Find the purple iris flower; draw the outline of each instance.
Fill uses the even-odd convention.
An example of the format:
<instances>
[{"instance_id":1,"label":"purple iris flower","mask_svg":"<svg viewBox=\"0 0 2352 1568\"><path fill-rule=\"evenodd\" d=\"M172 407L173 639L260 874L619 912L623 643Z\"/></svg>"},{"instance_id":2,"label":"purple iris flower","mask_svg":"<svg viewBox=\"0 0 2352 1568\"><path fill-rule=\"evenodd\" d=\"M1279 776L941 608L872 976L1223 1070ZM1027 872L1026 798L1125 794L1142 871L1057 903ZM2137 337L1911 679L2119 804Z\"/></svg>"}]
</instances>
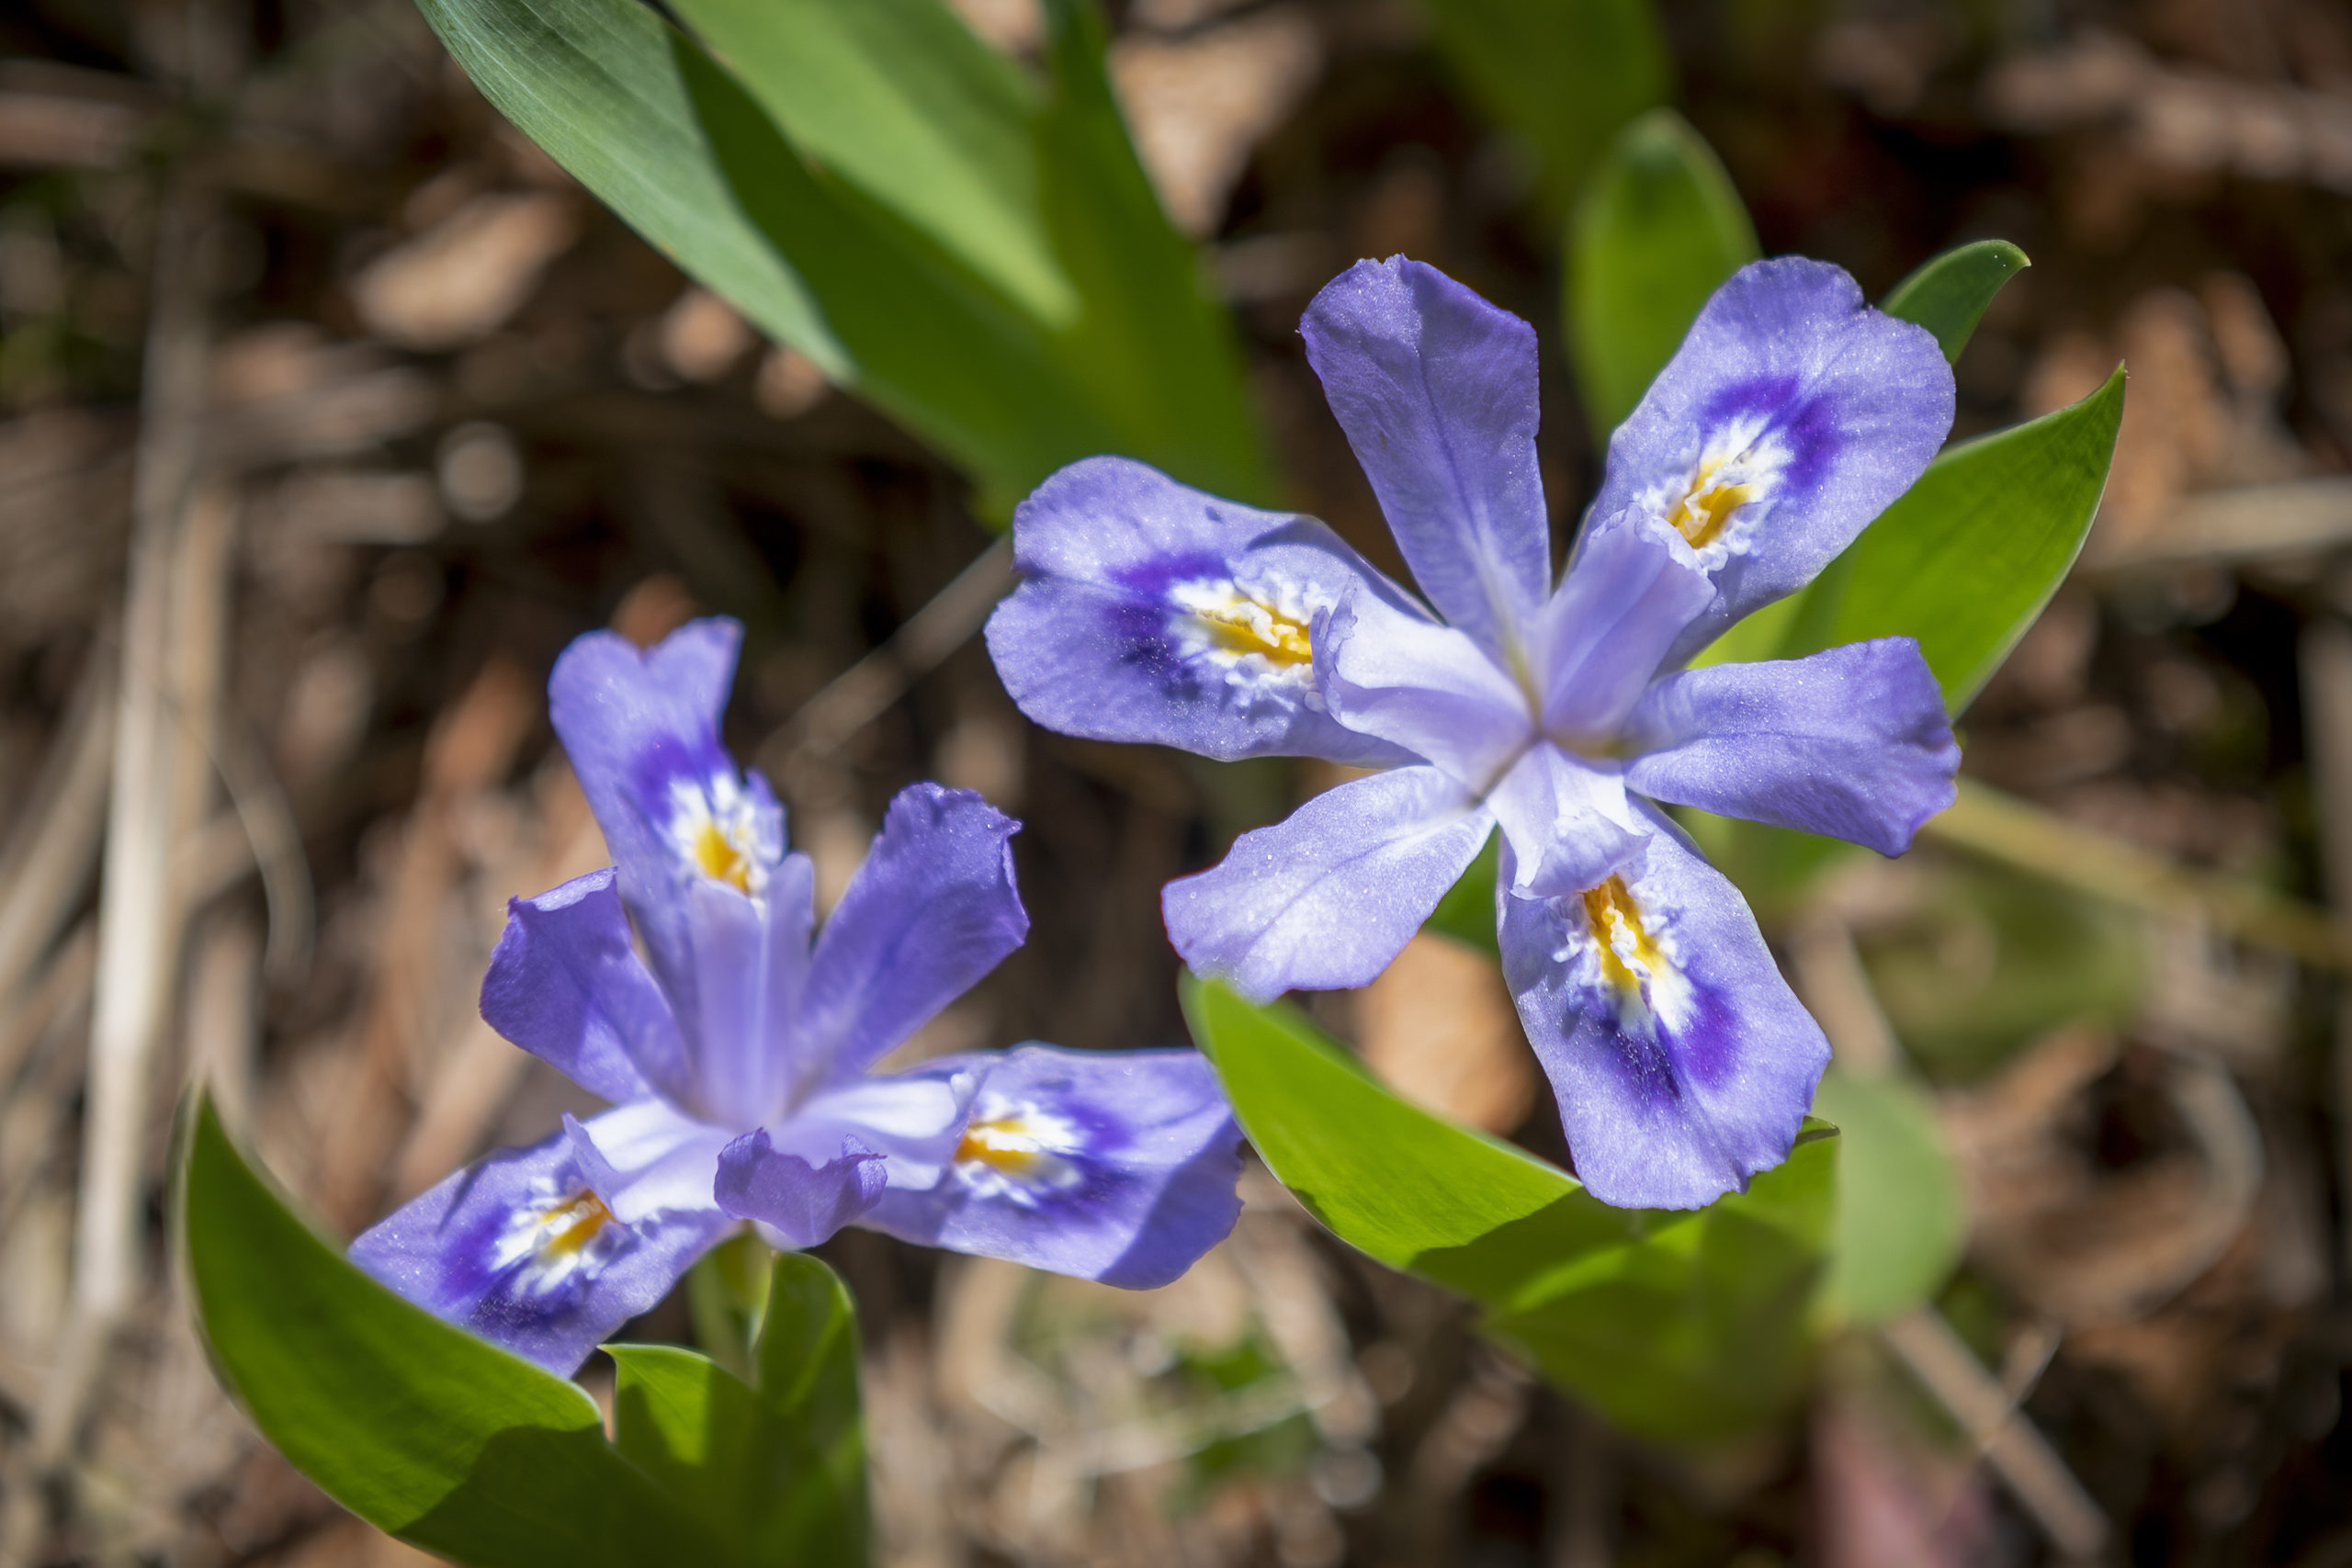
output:
<instances>
[{"instance_id":1,"label":"purple iris flower","mask_svg":"<svg viewBox=\"0 0 2352 1568\"><path fill-rule=\"evenodd\" d=\"M1241 836L1221 865L1168 886L1163 907L1173 942L1191 965L1253 995L1366 985L1388 964L1499 825L1504 840L1498 917L1503 965L1529 1036L1554 1084L1580 1178L1616 1205L1695 1208L1786 1157L1828 1055L1822 1032L1787 989L1741 897L1654 803L1664 801L1849 839L1894 855L1951 798L1958 757L1936 682L1911 638L1857 643L1792 661L1684 667L1733 621L1804 586L1921 473L1950 428L1953 379L1931 334L1871 309L1841 269L1794 257L1744 267L1715 294L1638 408L1611 438L1605 478L1555 591L1536 453L1538 345L1531 327L1422 264L1362 262L1321 290L1301 323L1308 355L1434 615L1313 519L1258 511L1193 491L1135 461L1091 457L1049 478L1016 513L1016 561L1027 580L991 618L988 642L1009 691L1039 724L1088 738L1167 744L1221 759L1294 753L1377 770L1311 799L1283 823Z\"/></svg>"},{"instance_id":2,"label":"purple iris flower","mask_svg":"<svg viewBox=\"0 0 2352 1568\"><path fill-rule=\"evenodd\" d=\"M808 1247L854 1222L909 1239L1134 1288L1166 1284L1229 1231L1238 1215L1238 1132L1209 1066L1193 1051L1072 1052L1040 1044L944 1056L895 1075L867 1070L1022 943L1027 931L1006 843L1018 826L971 793L916 784L892 801L882 831L820 932L815 931L810 860L785 852L784 813L761 778L739 774L718 737L741 628L718 619L691 623L647 654L610 633L582 637L560 659L550 682L552 717L618 864L515 901L482 989L482 1015L503 1034L616 1108L455 1174L356 1238L351 1257L406 1298L563 1374L625 1322L654 1305L702 1253L744 1219L779 1247Z\"/></svg>"}]
</instances>

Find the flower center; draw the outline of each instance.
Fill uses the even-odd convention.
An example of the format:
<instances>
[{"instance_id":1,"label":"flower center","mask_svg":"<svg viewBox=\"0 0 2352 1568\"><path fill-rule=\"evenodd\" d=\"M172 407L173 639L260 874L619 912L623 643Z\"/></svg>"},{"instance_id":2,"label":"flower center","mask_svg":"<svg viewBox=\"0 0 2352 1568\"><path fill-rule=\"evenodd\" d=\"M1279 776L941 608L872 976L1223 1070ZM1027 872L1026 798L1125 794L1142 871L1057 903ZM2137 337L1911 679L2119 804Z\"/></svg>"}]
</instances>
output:
<instances>
[{"instance_id":1,"label":"flower center","mask_svg":"<svg viewBox=\"0 0 2352 1568\"><path fill-rule=\"evenodd\" d=\"M584 1190L573 1197L542 1212L537 1220L543 1235L537 1247L542 1258L577 1255L593 1242L616 1219L610 1208L595 1191Z\"/></svg>"},{"instance_id":2,"label":"flower center","mask_svg":"<svg viewBox=\"0 0 2352 1568\"><path fill-rule=\"evenodd\" d=\"M1236 591L1223 603L1193 606L1191 613L1202 623L1212 644L1231 654L1261 656L1281 668L1311 664L1312 653L1309 627L1302 619L1263 601Z\"/></svg>"},{"instance_id":3,"label":"flower center","mask_svg":"<svg viewBox=\"0 0 2352 1568\"><path fill-rule=\"evenodd\" d=\"M1724 460L1702 463L1688 489L1668 513L1667 519L1694 549L1713 543L1740 507L1756 499L1756 485L1719 481L1714 477L1724 465Z\"/></svg>"},{"instance_id":4,"label":"flower center","mask_svg":"<svg viewBox=\"0 0 2352 1568\"><path fill-rule=\"evenodd\" d=\"M1044 1194L1078 1186L1084 1179L1079 1167L1065 1156L1084 1146L1078 1128L1059 1117L1041 1112L1033 1106L1000 1102L985 1109L969 1122L952 1156L956 1173L967 1185L1027 1205Z\"/></svg>"},{"instance_id":5,"label":"flower center","mask_svg":"<svg viewBox=\"0 0 2352 1568\"><path fill-rule=\"evenodd\" d=\"M752 861L729 836L715 818L706 818L695 832L688 854L702 874L727 884L748 896L752 892Z\"/></svg>"},{"instance_id":6,"label":"flower center","mask_svg":"<svg viewBox=\"0 0 2352 1568\"><path fill-rule=\"evenodd\" d=\"M1596 940L1602 976L1622 997L1639 998L1644 981L1666 972L1668 961L1643 923L1638 905L1620 875L1612 875L1598 886L1585 890L1581 896L1589 923Z\"/></svg>"}]
</instances>

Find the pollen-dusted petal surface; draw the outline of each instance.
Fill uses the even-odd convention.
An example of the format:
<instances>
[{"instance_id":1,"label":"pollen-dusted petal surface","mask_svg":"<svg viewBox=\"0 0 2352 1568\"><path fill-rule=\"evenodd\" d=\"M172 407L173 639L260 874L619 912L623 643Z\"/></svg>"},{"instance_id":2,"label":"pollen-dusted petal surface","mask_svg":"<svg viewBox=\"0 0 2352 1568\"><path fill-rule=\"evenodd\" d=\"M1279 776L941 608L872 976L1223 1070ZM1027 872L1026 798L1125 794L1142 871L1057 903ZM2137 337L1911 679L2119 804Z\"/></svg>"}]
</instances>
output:
<instances>
[{"instance_id":1,"label":"pollen-dusted petal surface","mask_svg":"<svg viewBox=\"0 0 2352 1568\"><path fill-rule=\"evenodd\" d=\"M1032 720L1059 732L1102 740L1166 744L1221 760L1266 755L1314 755L1367 765L1401 760L1394 746L1344 730L1322 708L1309 640L1314 619L1357 588L1409 615L1425 616L1323 525L1290 514L1261 512L1187 488L1139 462L1108 457L1085 459L1058 471L1021 504L1014 520L1016 565L1027 580L992 614L986 634L991 656L1010 694Z\"/></svg>"},{"instance_id":2,"label":"pollen-dusted petal surface","mask_svg":"<svg viewBox=\"0 0 2352 1568\"><path fill-rule=\"evenodd\" d=\"M442 1181L354 1240L349 1255L364 1270L411 1301L561 1375L569 1375L600 1341L659 1302L729 1224L711 1198L709 1174L724 1138L652 1101L641 1101L578 1123L531 1149L503 1151Z\"/></svg>"},{"instance_id":3,"label":"pollen-dusted petal surface","mask_svg":"<svg viewBox=\"0 0 2352 1568\"><path fill-rule=\"evenodd\" d=\"M1694 547L1719 595L1676 645L1676 661L1704 646L1734 620L1803 586L1919 476L1950 431L1955 397L1951 372L1932 333L1869 307L1852 277L1830 264L1785 256L1744 266L1712 297L1676 355L1611 441L1604 480L1588 515L1606 519L1631 506L1668 524Z\"/></svg>"},{"instance_id":4,"label":"pollen-dusted petal surface","mask_svg":"<svg viewBox=\"0 0 2352 1568\"><path fill-rule=\"evenodd\" d=\"M728 1214L755 1221L774 1234L772 1239L795 1249L816 1246L869 1210L884 1188L883 1156L853 1138L843 1138L830 1157L808 1158L775 1149L769 1132L760 1128L729 1144L719 1156L715 1188L718 1202Z\"/></svg>"},{"instance_id":5,"label":"pollen-dusted petal surface","mask_svg":"<svg viewBox=\"0 0 2352 1568\"><path fill-rule=\"evenodd\" d=\"M616 872L609 867L585 874L536 897L510 899L507 925L492 957L480 998L482 1017L507 1040L549 1063L585 1089L616 1104L659 1090L674 1100L688 1093L687 1063L670 1005L637 955L616 886Z\"/></svg>"},{"instance_id":6,"label":"pollen-dusted petal surface","mask_svg":"<svg viewBox=\"0 0 2352 1568\"><path fill-rule=\"evenodd\" d=\"M973 793L924 783L908 786L891 801L882 830L817 939L798 1032L806 1049L823 1058L822 1077L839 1079L862 1072L996 966L1025 939L1029 922L1016 892L1008 840L1019 826Z\"/></svg>"},{"instance_id":7,"label":"pollen-dusted petal surface","mask_svg":"<svg viewBox=\"0 0 2352 1568\"><path fill-rule=\"evenodd\" d=\"M1262 1002L1290 988L1344 988L1368 984L1394 959L1484 845L1495 819L1469 791L1435 766L1400 768L1346 783L1309 799L1282 823L1240 835L1220 865L1166 886L1162 908L1172 942L1195 973L1225 978L1244 994Z\"/></svg>"},{"instance_id":8,"label":"pollen-dusted petal surface","mask_svg":"<svg viewBox=\"0 0 2352 1568\"><path fill-rule=\"evenodd\" d=\"M1555 1093L1577 1174L1597 1198L1618 1206L1686 1209L1702 1206L1787 1157L1829 1055L1826 1039L1784 983L1740 894L1659 817L1641 858L1591 890L1552 898L1505 897L1500 933L1503 967L1530 1040Z\"/></svg>"},{"instance_id":9,"label":"pollen-dusted petal surface","mask_svg":"<svg viewBox=\"0 0 2352 1568\"><path fill-rule=\"evenodd\" d=\"M1652 798L1848 840L1893 856L1905 852L1920 824L1953 803L1959 755L1938 684L1912 637L1892 637L1833 648L1797 660L1719 665L1681 672L1658 682L1645 694L1629 724L1628 786Z\"/></svg>"},{"instance_id":10,"label":"pollen-dusted petal surface","mask_svg":"<svg viewBox=\"0 0 2352 1568\"><path fill-rule=\"evenodd\" d=\"M1300 321L1308 357L1422 592L1445 618L1492 650L1505 650L1521 641L1550 585L1549 530L1534 446L1539 413L1536 337L1530 325L1424 264L1398 256L1384 262L1361 261L1320 290Z\"/></svg>"},{"instance_id":11,"label":"pollen-dusted petal surface","mask_svg":"<svg viewBox=\"0 0 2352 1568\"><path fill-rule=\"evenodd\" d=\"M1081 1052L1029 1043L1004 1054L972 1053L925 1065L924 1072L978 1074L982 1085L951 1163L930 1190L888 1189L862 1223L907 1239L1140 1290L1169 1283L1230 1231L1238 1214L1239 1133L1210 1066L1192 1050Z\"/></svg>"}]
</instances>

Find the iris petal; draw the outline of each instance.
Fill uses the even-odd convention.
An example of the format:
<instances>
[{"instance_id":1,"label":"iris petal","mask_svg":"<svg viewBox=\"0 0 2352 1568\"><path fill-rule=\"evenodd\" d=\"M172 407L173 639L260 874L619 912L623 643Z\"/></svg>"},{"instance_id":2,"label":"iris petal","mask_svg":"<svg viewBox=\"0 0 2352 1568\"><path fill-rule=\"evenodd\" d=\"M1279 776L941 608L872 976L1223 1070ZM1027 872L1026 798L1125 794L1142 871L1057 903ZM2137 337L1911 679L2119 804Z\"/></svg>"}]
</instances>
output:
<instances>
[{"instance_id":1,"label":"iris petal","mask_svg":"<svg viewBox=\"0 0 2352 1568\"><path fill-rule=\"evenodd\" d=\"M1016 564L1028 580L992 614L986 637L1008 691L1029 717L1051 729L1095 739L1166 744L1222 760L1267 755L1308 755L1367 764L1400 760L1394 746L1349 732L1324 712L1308 641L1311 622L1356 588L1411 615L1421 614L1324 525L1295 515L1262 512L1193 491L1136 461L1101 457L1069 466L1038 488L1015 514Z\"/></svg>"},{"instance_id":2,"label":"iris petal","mask_svg":"<svg viewBox=\"0 0 2352 1568\"><path fill-rule=\"evenodd\" d=\"M1549 528L1534 447L1539 414L1536 338L1529 324L1425 265L1401 257L1359 263L1320 290L1300 321L1307 354L1419 586L1447 621L1500 656L1522 645L1550 581Z\"/></svg>"},{"instance_id":3,"label":"iris petal","mask_svg":"<svg viewBox=\"0 0 2352 1568\"><path fill-rule=\"evenodd\" d=\"M1140 1290L1169 1283L1230 1231L1238 1214L1239 1133L1208 1064L1193 1051L1078 1052L1029 1043L1004 1054L970 1053L925 1065L928 1071L975 1075L982 1085L955 1160L930 1190L888 1189L862 1223L907 1239Z\"/></svg>"},{"instance_id":4,"label":"iris petal","mask_svg":"<svg viewBox=\"0 0 2352 1568\"><path fill-rule=\"evenodd\" d=\"M1662 818L1655 817L1640 859L1594 888L1554 898L1506 897L1500 933L1504 970L1531 1043L1554 1089L1578 1175L1597 1198L1623 1207L1699 1208L1787 1157L1830 1052L1820 1029L1785 984L1740 894Z\"/></svg>"},{"instance_id":5,"label":"iris petal","mask_svg":"<svg viewBox=\"0 0 2352 1568\"><path fill-rule=\"evenodd\" d=\"M1851 840L1892 856L1905 852L1920 824L1953 803L1959 755L1938 684L1912 637L1894 637L1838 647L1797 660L1720 665L1682 672L1659 682L1645 695L1629 726L1629 742L1638 752L1627 765L1627 785L1653 798Z\"/></svg>"}]
</instances>

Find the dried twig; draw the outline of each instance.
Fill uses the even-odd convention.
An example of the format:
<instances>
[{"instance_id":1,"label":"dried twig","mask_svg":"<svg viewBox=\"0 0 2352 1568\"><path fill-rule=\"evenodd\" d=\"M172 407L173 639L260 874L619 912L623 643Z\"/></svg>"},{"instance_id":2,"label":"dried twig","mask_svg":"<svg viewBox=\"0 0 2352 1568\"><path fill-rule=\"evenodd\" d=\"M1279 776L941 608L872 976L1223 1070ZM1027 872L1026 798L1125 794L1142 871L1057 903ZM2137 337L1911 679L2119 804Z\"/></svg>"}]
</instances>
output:
<instances>
[{"instance_id":1,"label":"dried twig","mask_svg":"<svg viewBox=\"0 0 2352 1568\"><path fill-rule=\"evenodd\" d=\"M72 913L96 863L105 813L105 789L116 728L116 656L111 638L101 638L77 689L44 770L0 865L0 1017L12 1007L17 991Z\"/></svg>"}]
</instances>

